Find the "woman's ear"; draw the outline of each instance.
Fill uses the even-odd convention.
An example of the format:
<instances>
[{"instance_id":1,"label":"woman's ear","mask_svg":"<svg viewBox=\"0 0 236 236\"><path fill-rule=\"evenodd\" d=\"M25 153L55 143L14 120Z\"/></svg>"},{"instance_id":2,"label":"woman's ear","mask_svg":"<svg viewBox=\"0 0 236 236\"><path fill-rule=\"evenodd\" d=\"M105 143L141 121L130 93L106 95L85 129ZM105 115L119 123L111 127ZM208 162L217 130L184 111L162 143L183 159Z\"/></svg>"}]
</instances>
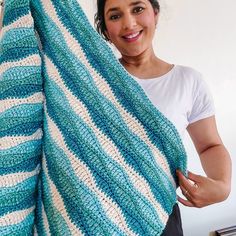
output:
<instances>
[{"instance_id":1,"label":"woman's ear","mask_svg":"<svg viewBox=\"0 0 236 236\"><path fill-rule=\"evenodd\" d=\"M105 30L104 33L108 39L109 41L110 42L111 42L109 34L107 30Z\"/></svg>"},{"instance_id":2,"label":"woman's ear","mask_svg":"<svg viewBox=\"0 0 236 236\"><path fill-rule=\"evenodd\" d=\"M158 21L159 17L159 11L156 9L154 9L155 25L157 26Z\"/></svg>"}]
</instances>

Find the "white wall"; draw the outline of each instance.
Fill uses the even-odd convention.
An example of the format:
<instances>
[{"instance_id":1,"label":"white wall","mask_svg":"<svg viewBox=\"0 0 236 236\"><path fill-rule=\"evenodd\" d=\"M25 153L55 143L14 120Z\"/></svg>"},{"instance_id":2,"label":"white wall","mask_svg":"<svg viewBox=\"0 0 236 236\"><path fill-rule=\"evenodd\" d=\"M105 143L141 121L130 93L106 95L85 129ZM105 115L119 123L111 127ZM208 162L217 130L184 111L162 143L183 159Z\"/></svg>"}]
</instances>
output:
<instances>
[{"instance_id":1,"label":"white wall","mask_svg":"<svg viewBox=\"0 0 236 236\"><path fill-rule=\"evenodd\" d=\"M174 0L162 0L161 2L163 7L155 41L155 47L158 56L172 63L192 66L203 73L213 95L216 108L216 117L219 131L224 143L228 149L233 160L233 170L236 166L235 158L236 154L236 122L236 73L235 69L236 57L236 13L235 15L236 4L235 0L220 1L210 0L199 1L189 0L182 0L178 1ZM234 170L233 175L232 192L227 201L201 209L181 207L184 231L186 236L203 236L208 235L210 231L232 225L236 225L236 174ZM203 173L198 157L190 141L186 142L189 159L189 170L199 173Z\"/></svg>"},{"instance_id":2,"label":"white wall","mask_svg":"<svg viewBox=\"0 0 236 236\"><path fill-rule=\"evenodd\" d=\"M161 15L159 25L154 43L156 52L159 57L171 63L187 65L193 67L203 73L213 95L217 113L216 117L219 131L223 140L231 155L233 163L233 169L235 169L236 165L235 159L236 153L236 68L236 9L236 0L219 1L211 0L198 1L194 0L161 0ZM236 174L234 170L233 172L232 192L227 201L201 209L181 207L183 225L185 236L208 236L209 232L226 226L236 225ZM201 174L203 173L198 157L189 139L186 144L189 160L189 170ZM78 0L85 10L91 21L93 21L94 7L95 0L89 3L87 0Z\"/></svg>"}]
</instances>

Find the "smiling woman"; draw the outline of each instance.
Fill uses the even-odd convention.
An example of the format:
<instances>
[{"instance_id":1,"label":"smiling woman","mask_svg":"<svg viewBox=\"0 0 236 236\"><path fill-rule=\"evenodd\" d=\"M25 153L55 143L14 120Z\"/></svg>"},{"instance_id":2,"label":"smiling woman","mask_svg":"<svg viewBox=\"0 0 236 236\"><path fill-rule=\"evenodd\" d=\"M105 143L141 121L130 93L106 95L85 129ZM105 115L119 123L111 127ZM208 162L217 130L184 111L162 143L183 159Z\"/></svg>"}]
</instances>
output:
<instances>
[{"instance_id":1,"label":"smiling woman","mask_svg":"<svg viewBox=\"0 0 236 236\"><path fill-rule=\"evenodd\" d=\"M127 3L123 1L118 2L114 0L112 1L107 1L105 5L104 14L106 28L109 29L104 32L107 37L109 41L113 43L121 53L123 55L136 56L147 50L152 50L151 45L152 40L154 35L157 22L158 14L158 10L154 11L153 7L149 1L145 2L140 1ZM127 48L127 42L129 45Z\"/></svg>"},{"instance_id":2,"label":"smiling woman","mask_svg":"<svg viewBox=\"0 0 236 236\"><path fill-rule=\"evenodd\" d=\"M164 235L173 236L182 235L181 222L177 200L176 189L179 185L186 198L178 198L180 202L187 206L202 207L224 200L229 195L231 169L230 158L218 134L215 122L213 102L201 75L193 69L164 62L155 55L152 46L152 40L159 13L156 1L106 0L103 5L105 33L112 43L121 50L120 64L113 54L110 48L93 28L86 17L77 0L64 1L46 0L16 0L4 2L3 28L0 32L0 70L1 74L0 87L0 235L14 235L19 232L23 235L78 235L157 236ZM181 138L187 128L200 156L206 176L200 176L186 171L186 154Z\"/></svg>"},{"instance_id":3,"label":"smiling woman","mask_svg":"<svg viewBox=\"0 0 236 236\"><path fill-rule=\"evenodd\" d=\"M215 120L215 112L213 100L208 88L200 73L191 68L183 66L171 64L162 60L155 55L152 43L156 28L158 24L158 20L160 9L158 1L140 0L97 0L97 13L95 16L95 21L98 32L109 42L117 48L121 55L119 60L126 70L142 88L155 107L165 115L176 127L182 138L187 130L199 155L206 176L201 176L190 172L185 177L178 169L176 172L179 182L178 183L186 199L178 197L179 202L188 207L202 207L225 200L229 196L231 181L231 161L228 152L224 146L218 133ZM162 235L183 235L178 205L176 204L173 209Z\"/></svg>"},{"instance_id":4,"label":"smiling woman","mask_svg":"<svg viewBox=\"0 0 236 236\"><path fill-rule=\"evenodd\" d=\"M104 10L106 1L106 0L102 0L98 2L97 9L97 14L95 16L95 20L97 27L98 32L107 40L109 41L109 39L106 34L105 14ZM160 6L158 1L154 0L150 0L149 2L151 3L156 12L159 12L160 10ZM136 1L131 4L137 5L140 1ZM113 9L110 9L115 11L116 9L114 6ZM140 10L139 8L138 10Z\"/></svg>"}]
</instances>

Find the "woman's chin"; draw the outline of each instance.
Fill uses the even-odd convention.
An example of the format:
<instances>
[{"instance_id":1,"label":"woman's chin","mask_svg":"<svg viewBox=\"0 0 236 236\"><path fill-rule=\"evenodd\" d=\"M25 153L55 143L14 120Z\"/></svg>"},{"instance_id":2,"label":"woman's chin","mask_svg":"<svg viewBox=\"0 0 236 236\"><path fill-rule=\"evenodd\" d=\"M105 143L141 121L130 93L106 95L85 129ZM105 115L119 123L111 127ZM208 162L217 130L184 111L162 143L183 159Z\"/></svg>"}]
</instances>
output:
<instances>
[{"instance_id":1,"label":"woman's chin","mask_svg":"<svg viewBox=\"0 0 236 236\"><path fill-rule=\"evenodd\" d=\"M127 51L124 53L122 53L122 56L127 57L136 57L142 54L142 51L133 51L127 52Z\"/></svg>"}]
</instances>

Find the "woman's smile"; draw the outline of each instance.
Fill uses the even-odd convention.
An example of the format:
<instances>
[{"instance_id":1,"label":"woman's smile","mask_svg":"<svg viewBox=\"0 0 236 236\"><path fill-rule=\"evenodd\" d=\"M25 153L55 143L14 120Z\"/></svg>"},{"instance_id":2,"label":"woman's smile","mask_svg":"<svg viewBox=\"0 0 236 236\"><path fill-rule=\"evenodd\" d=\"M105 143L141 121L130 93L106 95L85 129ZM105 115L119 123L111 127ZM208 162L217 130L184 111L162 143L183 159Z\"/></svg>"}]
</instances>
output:
<instances>
[{"instance_id":1,"label":"woman's smile","mask_svg":"<svg viewBox=\"0 0 236 236\"><path fill-rule=\"evenodd\" d=\"M143 30L140 31L132 33L129 33L121 37L127 42L130 43L134 42L138 40L142 34Z\"/></svg>"}]
</instances>

